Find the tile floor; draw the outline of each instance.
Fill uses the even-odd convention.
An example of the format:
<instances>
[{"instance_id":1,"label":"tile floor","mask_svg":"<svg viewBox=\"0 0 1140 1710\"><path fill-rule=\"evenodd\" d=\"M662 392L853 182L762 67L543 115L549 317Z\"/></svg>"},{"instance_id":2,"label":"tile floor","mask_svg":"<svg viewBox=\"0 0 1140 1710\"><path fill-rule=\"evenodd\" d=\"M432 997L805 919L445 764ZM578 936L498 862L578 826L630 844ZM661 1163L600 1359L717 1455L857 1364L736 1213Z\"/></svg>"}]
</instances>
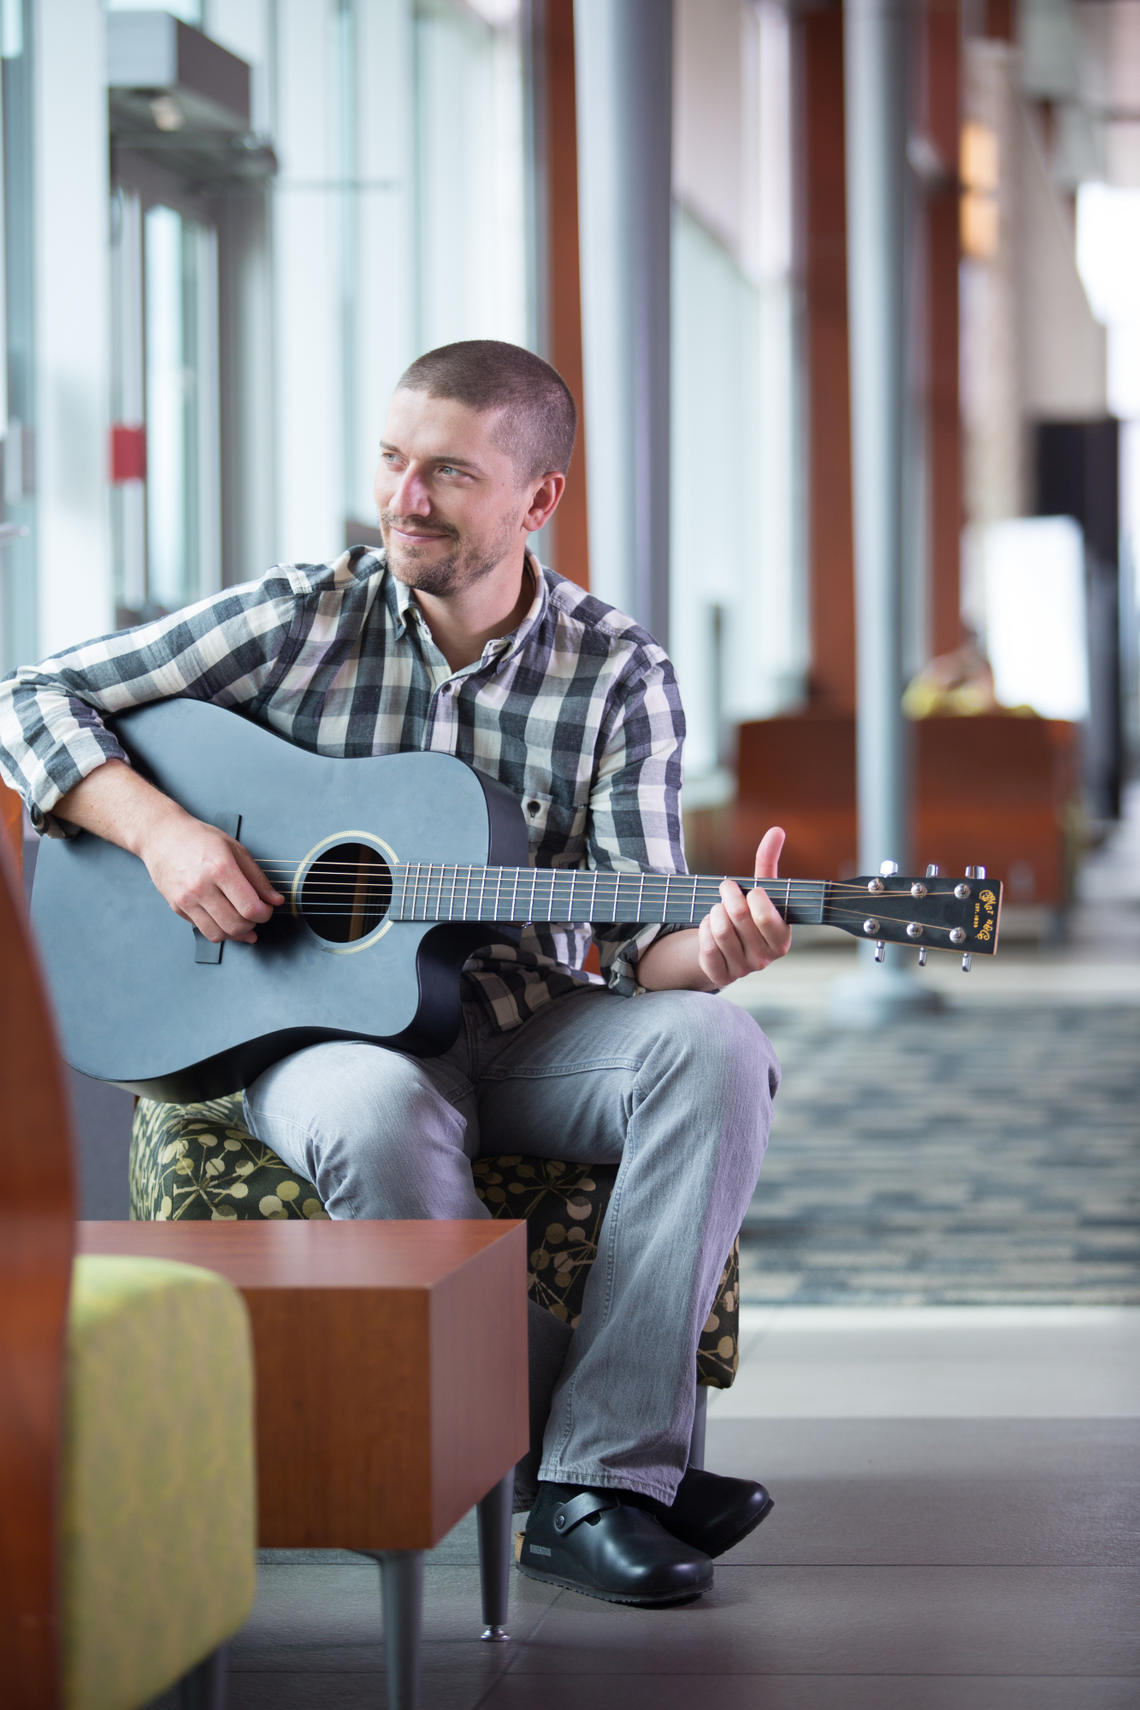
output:
<instances>
[{"instance_id":1,"label":"tile floor","mask_svg":"<svg viewBox=\"0 0 1140 1710\"><path fill-rule=\"evenodd\" d=\"M836 1710L1138 1710L1140 1699L1140 1307L773 1307L744 1310L740 1377L711 1403L707 1464L770 1483L777 1506L764 1526L718 1564L714 1591L687 1608L659 1612L624 1610L515 1577L509 1646L480 1645L474 1524L468 1519L428 1558L422 1710ZM266 1555L256 1610L232 1647L229 1710L361 1710L386 1704L377 1566L359 1555ZM948 968L933 975L960 1002L1118 1001L1140 998L1140 815L1135 812L1101 859L1091 865L1069 943L1048 953L1017 943L964 980ZM780 1000L815 1004L843 958L816 950L779 970Z\"/></svg>"},{"instance_id":2,"label":"tile floor","mask_svg":"<svg viewBox=\"0 0 1140 1710\"><path fill-rule=\"evenodd\" d=\"M1140 1309L841 1309L746 1309L739 1380L710 1409L708 1460L713 1468L769 1481L778 1503L766 1524L718 1564L714 1591L687 1608L657 1612L620 1609L515 1577L510 1646L480 1645L474 1527L466 1521L433 1553L426 1574L423 1710L581 1710L744 1710L1133 1710L1140 1702ZM366 1557L274 1554L264 1558L257 1610L233 1646L229 1710L354 1709L385 1704L377 1568Z\"/></svg>"}]
</instances>

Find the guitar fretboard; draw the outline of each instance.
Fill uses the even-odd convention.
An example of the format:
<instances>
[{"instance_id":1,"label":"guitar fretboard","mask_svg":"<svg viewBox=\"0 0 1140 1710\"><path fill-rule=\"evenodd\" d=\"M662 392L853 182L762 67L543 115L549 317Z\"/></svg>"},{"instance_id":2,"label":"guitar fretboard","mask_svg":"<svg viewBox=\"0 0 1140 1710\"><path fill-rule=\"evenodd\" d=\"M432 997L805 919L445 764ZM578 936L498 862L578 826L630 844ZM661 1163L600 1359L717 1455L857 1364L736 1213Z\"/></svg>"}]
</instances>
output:
<instances>
[{"instance_id":1,"label":"guitar fretboard","mask_svg":"<svg viewBox=\"0 0 1140 1710\"><path fill-rule=\"evenodd\" d=\"M412 864L394 867L391 918L407 921L457 921L510 923L557 922L698 924L720 900L720 878L694 875L622 874L600 871ZM745 891L760 887L771 897L782 917L791 924L824 925L829 882L771 879L739 878L735 881Z\"/></svg>"}]
</instances>

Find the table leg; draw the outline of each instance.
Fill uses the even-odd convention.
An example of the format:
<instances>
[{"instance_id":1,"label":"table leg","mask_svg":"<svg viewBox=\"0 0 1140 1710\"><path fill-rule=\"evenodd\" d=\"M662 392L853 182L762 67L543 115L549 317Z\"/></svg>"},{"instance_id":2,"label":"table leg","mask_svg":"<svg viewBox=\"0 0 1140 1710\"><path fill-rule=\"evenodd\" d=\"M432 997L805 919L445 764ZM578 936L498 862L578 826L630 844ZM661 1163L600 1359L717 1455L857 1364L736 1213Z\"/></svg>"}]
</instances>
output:
<instances>
[{"instance_id":1,"label":"table leg","mask_svg":"<svg viewBox=\"0 0 1140 1710\"><path fill-rule=\"evenodd\" d=\"M477 1506L480 1566L484 1627L481 1638L486 1641L507 1641L510 1636L505 1627L508 1607L511 1554L511 1526L513 1513L514 1477L513 1470L486 1494Z\"/></svg>"},{"instance_id":2,"label":"table leg","mask_svg":"<svg viewBox=\"0 0 1140 1710\"><path fill-rule=\"evenodd\" d=\"M420 1677L423 1587L423 1553L419 1551L388 1551L380 1554L383 1623L388 1685L388 1710L418 1710Z\"/></svg>"},{"instance_id":3,"label":"table leg","mask_svg":"<svg viewBox=\"0 0 1140 1710\"><path fill-rule=\"evenodd\" d=\"M226 1696L227 1646L221 1645L179 1681L179 1710L224 1710Z\"/></svg>"}]
</instances>

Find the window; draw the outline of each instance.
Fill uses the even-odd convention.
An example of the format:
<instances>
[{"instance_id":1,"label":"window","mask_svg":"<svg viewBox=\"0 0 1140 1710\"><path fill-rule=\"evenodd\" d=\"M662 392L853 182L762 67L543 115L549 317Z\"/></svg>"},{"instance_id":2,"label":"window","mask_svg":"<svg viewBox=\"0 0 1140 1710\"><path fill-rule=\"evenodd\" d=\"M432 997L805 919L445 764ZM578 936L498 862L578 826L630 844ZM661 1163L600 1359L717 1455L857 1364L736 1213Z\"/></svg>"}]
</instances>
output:
<instances>
[{"instance_id":1,"label":"window","mask_svg":"<svg viewBox=\"0 0 1140 1710\"><path fill-rule=\"evenodd\" d=\"M149 163L136 163L123 153L113 194L112 223L113 340L112 407L116 436L113 454L112 527L117 621L126 624L182 605L220 586L218 471L217 239L207 205L182 192L178 182Z\"/></svg>"},{"instance_id":2,"label":"window","mask_svg":"<svg viewBox=\"0 0 1140 1710\"><path fill-rule=\"evenodd\" d=\"M807 621L798 394L795 376L797 301L792 234L792 126L789 28L785 8L773 0L677 0L674 101L672 568L670 642L689 714L687 765L690 778L713 774L729 753L732 725L772 713L800 697L805 666Z\"/></svg>"}]
</instances>

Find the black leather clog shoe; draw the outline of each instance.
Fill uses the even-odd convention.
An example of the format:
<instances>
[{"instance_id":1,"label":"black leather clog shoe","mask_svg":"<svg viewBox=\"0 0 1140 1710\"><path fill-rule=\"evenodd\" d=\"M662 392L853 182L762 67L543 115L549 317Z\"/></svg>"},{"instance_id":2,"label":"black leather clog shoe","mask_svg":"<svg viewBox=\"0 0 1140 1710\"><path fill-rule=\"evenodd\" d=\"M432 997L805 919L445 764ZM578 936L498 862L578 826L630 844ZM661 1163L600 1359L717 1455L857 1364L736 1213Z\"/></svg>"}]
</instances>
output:
<instances>
[{"instance_id":1,"label":"black leather clog shoe","mask_svg":"<svg viewBox=\"0 0 1140 1710\"><path fill-rule=\"evenodd\" d=\"M714 1576L709 1556L674 1537L629 1494L616 1490L582 1489L543 1482L528 1518L518 1566L522 1574L600 1599L643 1607L664 1606L688 1602L710 1588Z\"/></svg>"},{"instance_id":2,"label":"black leather clog shoe","mask_svg":"<svg viewBox=\"0 0 1140 1710\"><path fill-rule=\"evenodd\" d=\"M714 1474L704 1469L689 1468L683 1476L672 1507L648 1498L636 1498L675 1538L714 1559L738 1543L766 1518L774 1506L773 1498L761 1483Z\"/></svg>"}]
</instances>

